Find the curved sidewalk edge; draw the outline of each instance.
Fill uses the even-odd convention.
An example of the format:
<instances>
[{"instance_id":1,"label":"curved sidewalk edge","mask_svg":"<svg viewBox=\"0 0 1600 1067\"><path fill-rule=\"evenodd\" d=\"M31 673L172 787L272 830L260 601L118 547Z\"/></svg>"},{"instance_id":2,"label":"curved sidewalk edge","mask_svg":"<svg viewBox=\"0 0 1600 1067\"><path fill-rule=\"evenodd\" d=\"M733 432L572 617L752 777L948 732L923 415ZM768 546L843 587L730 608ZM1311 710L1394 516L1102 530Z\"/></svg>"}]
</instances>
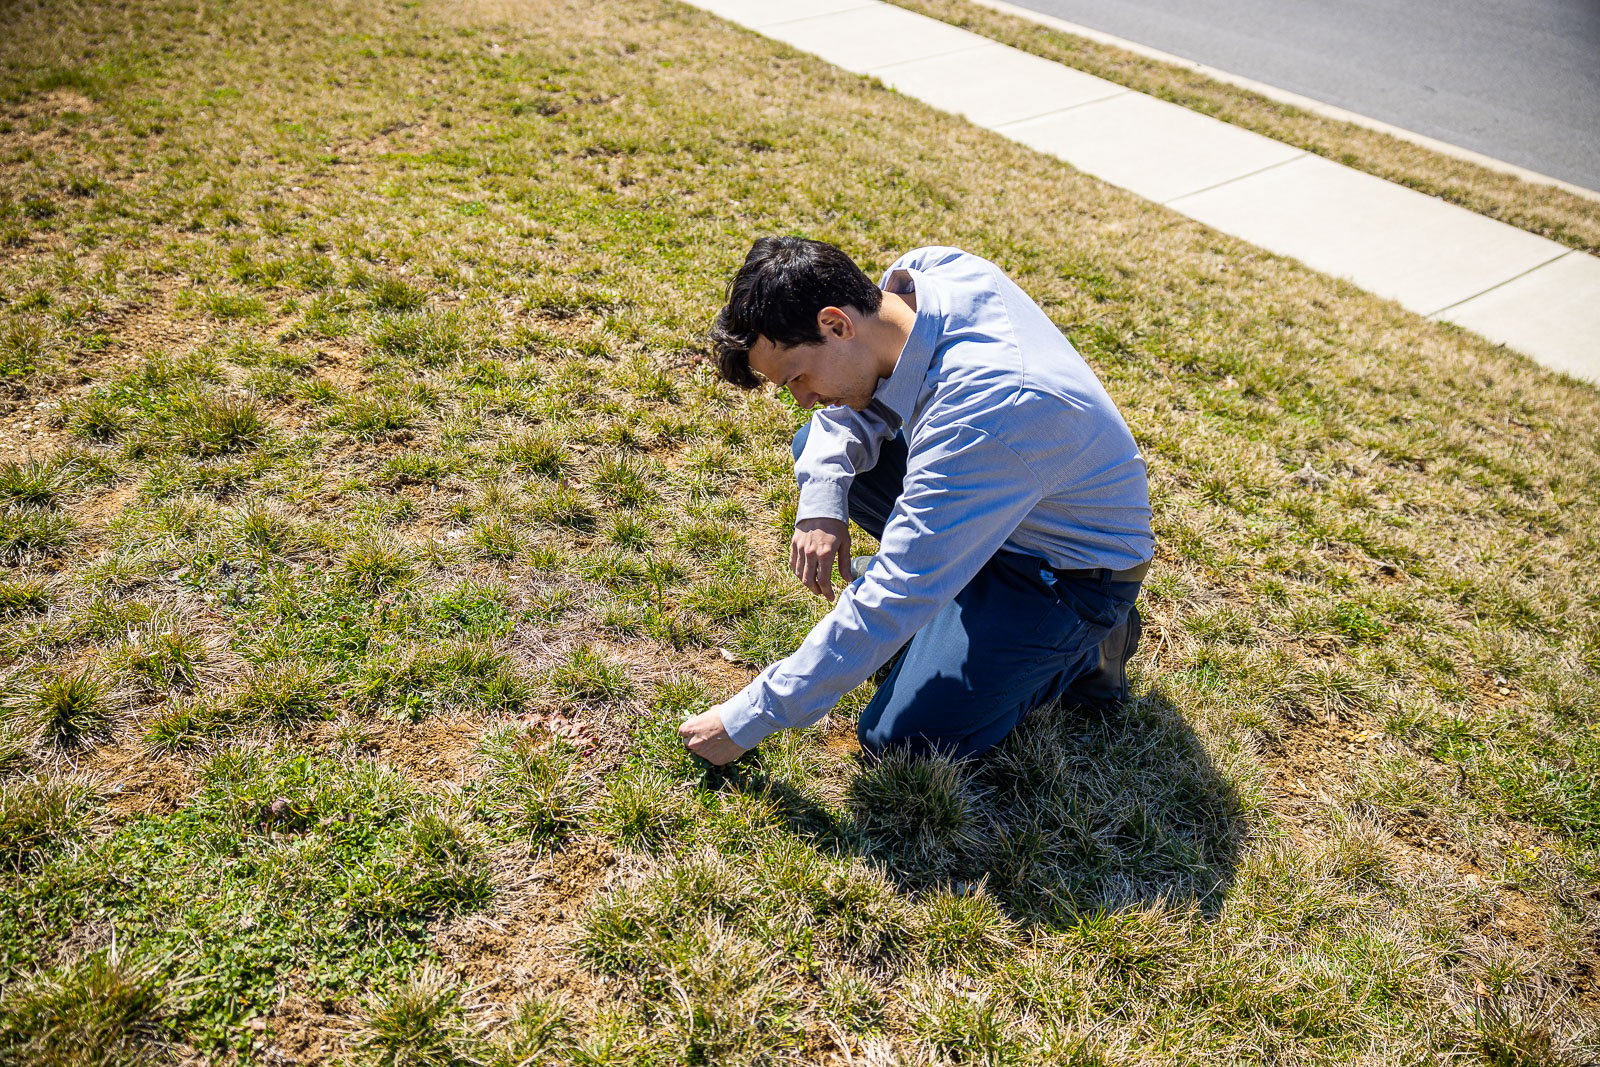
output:
<instances>
[{"instance_id":1,"label":"curved sidewalk edge","mask_svg":"<svg viewBox=\"0 0 1600 1067\"><path fill-rule=\"evenodd\" d=\"M1551 368L1600 385L1600 260L1525 231L1192 111L878 0L689 0L693 5L945 110L1228 234L1350 282L1425 316L1463 326Z\"/></svg>"}]
</instances>

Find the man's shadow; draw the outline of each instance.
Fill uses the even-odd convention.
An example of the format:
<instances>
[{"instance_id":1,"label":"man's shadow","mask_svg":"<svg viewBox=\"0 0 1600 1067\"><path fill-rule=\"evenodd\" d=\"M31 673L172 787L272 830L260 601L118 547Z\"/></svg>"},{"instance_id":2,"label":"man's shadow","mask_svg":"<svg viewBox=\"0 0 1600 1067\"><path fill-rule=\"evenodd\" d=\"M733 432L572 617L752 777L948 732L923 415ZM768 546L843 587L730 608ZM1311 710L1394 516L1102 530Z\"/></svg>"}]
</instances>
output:
<instances>
[{"instance_id":1,"label":"man's shadow","mask_svg":"<svg viewBox=\"0 0 1600 1067\"><path fill-rule=\"evenodd\" d=\"M793 832L825 851L863 856L906 893L947 886L961 891L985 884L1013 918L1029 926L1066 927L1086 913L1146 905L1193 907L1209 919L1219 911L1249 831L1236 792L1172 702L1157 689L1102 717L1054 705L1035 712L1005 742L981 759L960 764L941 759L890 757L861 767L848 783L846 814L838 816L800 790L765 773L758 762L744 761L727 771L722 787L759 792L775 805Z\"/></svg>"}]
</instances>

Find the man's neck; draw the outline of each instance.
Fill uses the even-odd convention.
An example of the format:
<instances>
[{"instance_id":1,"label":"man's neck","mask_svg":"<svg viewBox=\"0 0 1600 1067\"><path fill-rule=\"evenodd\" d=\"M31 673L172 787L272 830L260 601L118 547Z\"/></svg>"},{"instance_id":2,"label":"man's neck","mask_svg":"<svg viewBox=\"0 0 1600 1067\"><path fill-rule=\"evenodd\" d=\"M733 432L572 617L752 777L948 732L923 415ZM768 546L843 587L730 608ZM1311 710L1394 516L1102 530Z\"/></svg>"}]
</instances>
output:
<instances>
[{"instance_id":1,"label":"man's neck","mask_svg":"<svg viewBox=\"0 0 1600 1067\"><path fill-rule=\"evenodd\" d=\"M903 294L885 291L878 311L871 320L874 337L872 348L877 355L879 379L886 379L890 377L916 323L916 296L914 292Z\"/></svg>"}]
</instances>

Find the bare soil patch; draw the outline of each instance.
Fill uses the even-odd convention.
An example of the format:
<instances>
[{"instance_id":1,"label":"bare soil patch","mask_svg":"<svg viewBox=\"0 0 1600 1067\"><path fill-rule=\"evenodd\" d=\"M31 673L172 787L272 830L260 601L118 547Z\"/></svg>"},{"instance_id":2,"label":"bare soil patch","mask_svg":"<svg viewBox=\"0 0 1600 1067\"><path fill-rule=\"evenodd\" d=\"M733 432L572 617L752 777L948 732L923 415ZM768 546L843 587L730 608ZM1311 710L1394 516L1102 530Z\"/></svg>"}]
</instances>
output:
<instances>
[{"instance_id":1,"label":"bare soil patch","mask_svg":"<svg viewBox=\"0 0 1600 1067\"><path fill-rule=\"evenodd\" d=\"M503 854L492 860L498 891L493 909L447 921L437 929L434 943L442 958L459 972L477 997L492 1009L502 1012L518 999L529 994L561 994L588 1001L599 995L598 981L571 956L570 948L585 904L618 878L619 858L607 843L584 839L543 858L522 853Z\"/></svg>"}]
</instances>

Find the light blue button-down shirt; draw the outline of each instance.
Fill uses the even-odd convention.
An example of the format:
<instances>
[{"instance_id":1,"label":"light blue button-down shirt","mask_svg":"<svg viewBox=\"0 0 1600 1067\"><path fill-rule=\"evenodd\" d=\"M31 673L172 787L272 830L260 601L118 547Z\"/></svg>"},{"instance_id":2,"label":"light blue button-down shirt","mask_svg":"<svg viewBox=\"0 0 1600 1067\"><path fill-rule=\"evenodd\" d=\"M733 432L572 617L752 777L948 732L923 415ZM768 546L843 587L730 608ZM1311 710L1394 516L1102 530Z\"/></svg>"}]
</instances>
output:
<instances>
[{"instance_id":1,"label":"light blue button-down shirt","mask_svg":"<svg viewBox=\"0 0 1600 1067\"><path fill-rule=\"evenodd\" d=\"M833 406L815 413L796 471L801 493L797 518L847 518L847 495L856 472L871 469L883 442L902 430L910 448L904 487L885 529L875 561L844 592L791 656L764 669L744 690L717 708L732 740L748 748L779 729L813 724L934 617L999 549L1039 556L1053 568L1127 568L1149 560L1153 551L1146 467L1125 422L1096 376L1046 314L991 262L954 248L932 247L915 250L892 264L879 285L892 292L915 292L916 322L889 379L881 381L866 412Z\"/></svg>"}]
</instances>

